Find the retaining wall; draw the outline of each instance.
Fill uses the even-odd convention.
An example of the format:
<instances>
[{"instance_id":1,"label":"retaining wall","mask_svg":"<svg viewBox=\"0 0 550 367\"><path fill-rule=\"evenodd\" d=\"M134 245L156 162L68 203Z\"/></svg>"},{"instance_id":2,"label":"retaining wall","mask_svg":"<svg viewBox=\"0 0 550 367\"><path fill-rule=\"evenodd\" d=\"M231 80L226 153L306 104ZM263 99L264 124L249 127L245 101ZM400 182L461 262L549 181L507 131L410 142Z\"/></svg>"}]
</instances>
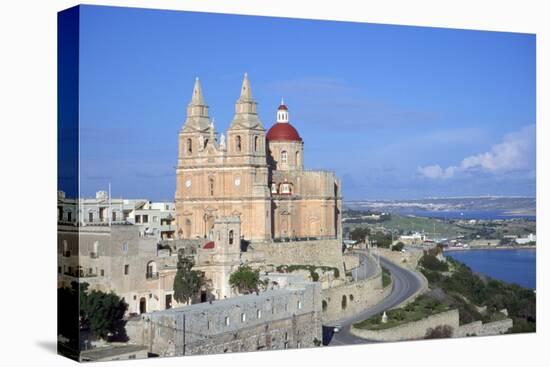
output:
<instances>
[{"instance_id":1,"label":"retaining wall","mask_svg":"<svg viewBox=\"0 0 550 367\"><path fill-rule=\"evenodd\" d=\"M371 330L361 329L351 326L350 333L364 339L376 341L398 341L420 339L424 339L426 335L427 330L431 328L433 329L439 326L447 325L451 327L453 332L459 328L459 317L458 310L449 310L451 311L442 312L417 321L411 322L388 329L378 330Z\"/></svg>"}]
</instances>

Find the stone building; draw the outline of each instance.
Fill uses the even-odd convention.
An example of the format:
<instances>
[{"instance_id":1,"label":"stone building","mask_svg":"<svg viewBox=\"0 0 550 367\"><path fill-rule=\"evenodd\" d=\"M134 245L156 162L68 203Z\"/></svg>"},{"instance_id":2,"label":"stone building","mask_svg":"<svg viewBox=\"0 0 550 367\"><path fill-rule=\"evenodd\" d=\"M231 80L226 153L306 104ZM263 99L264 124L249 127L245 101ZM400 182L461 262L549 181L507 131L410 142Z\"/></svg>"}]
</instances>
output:
<instances>
[{"instance_id":1,"label":"stone building","mask_svg":"<svg viewBox=\"0 0 550 367\"><path fill-rule=\"evenodd\" d=\"M293 281L279 289L273 289L257 294L241 296L209 303L204 303L143 315L140 320L132 320L126 327L132 343L149 346L149 353L160 356L174 356L298 348L318 346L322 338L320 294L320 284L302 281Z\"/></svg>"},{"instance_id":2,"label":"stone building","mask_svg":"<svg viewBox=\"0 0 550 367\"><path fill-rule=\"evenodd\" d=\"M110 196L108 191L97 191L95 197L75 199L65 197L64 191L59 191L57 204L58 216L58 222L65 225L94 226L101 226L115 224L135 224L139 229L141 236L155 237L160 240L169 239L174 239L176 230L175 221L175 202L154 202L144 199L134 199L114 198Z\"/></svg>"},{"instance_id":3,"label":"stone building","mask_svg":"<svg viewBox=\"0 0 550 367\"><path fill-rule=\"evenodd\" d=\"M187 109L187 118L179 134L179 152L176 173L176 222L178 238L210 238L215 218L230 216L240 216L242 238L248 241L258 242L299 239L341 239L341 183L334 173L323 171L309 171L304 169L304 143L298 132L290 122L288 108L282 101L277 111L277 121L267 132L258 116L256 102L253 97L249 80L245 73L240 95L235 106L235 113L226 136L222 133L218 138L213 122L210 118L199 80L195 81L192 97Z\"/></svg>"},{"instance_id":4,"label":"stone building","mask_svg":"<svg viewBox=\"0 0 550 367\"><path fill-rule=\"evenodd\" d=\"M185 255L193 258L195 264L194 270L201 271L207 283L191 302L204 302L210 300L227 298L233 295L229 282L230 274L238 268L241 263L241 255L240 246L237 240L240 236L240 218L227 217L216 220L213 230L214 237L211 242L205 239L168 241L159 242L155 237L142 236L138 226L131 224L120 224L84 226L79 227L61 224L58 227L58 287L68 286L74 281L89 284L90 290L112 291L127 301L129 315L167 309L179 305L174 298L173 284L177 268L178 252L183 251Z\"/></svg>"}]
</instances>

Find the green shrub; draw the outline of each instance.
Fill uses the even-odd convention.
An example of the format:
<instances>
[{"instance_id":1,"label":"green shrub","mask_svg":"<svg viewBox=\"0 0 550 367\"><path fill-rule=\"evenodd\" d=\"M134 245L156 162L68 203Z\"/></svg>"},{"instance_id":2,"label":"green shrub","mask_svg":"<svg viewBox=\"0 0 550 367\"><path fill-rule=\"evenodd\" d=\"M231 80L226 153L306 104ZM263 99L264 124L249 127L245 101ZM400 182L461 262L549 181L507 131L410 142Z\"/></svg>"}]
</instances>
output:
<instances>
[{"instance_id":1,"label":"green shrub","mask_svg":"<svg viewBox=\"0 0 550 367\"><path fill-rule=\"evenodd\" d=\"M425 252L421 259L419 261L419 265L420 265L424 268L429 270L436 271L444 272L449 270L448 264L445 262L441 261L434 255Z\"/></svg>"},{"instance_id":2,"label":"green shrub","mask_svg":"<svg viewBox=\"0 0 550 367\"><path fill-rule=\"evenodd\" d=\"M405 246L403 242L399 242L394 245L393 245L391 249L393 250L391 251L398 251L398 252L403 250L404 246Z\"/></svg>"}]
</instances>

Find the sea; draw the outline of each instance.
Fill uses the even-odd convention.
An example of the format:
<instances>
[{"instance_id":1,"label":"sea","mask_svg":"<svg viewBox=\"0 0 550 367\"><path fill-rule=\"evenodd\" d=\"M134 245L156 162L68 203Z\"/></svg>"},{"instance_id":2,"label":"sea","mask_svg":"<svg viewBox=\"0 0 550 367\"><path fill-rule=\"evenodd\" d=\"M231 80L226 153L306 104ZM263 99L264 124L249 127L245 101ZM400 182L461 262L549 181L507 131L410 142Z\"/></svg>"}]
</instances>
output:
<instances>
[{"instance_id":1,"label":"sea","mask_svg":"<svg viewBox=\"0 0 550 367\"><path fill-rule=\"evenodd\" d=\"M478 250L447 251L445 256L450 256L459 261L464 263L471 268L474 272L481 273L493 278L510 283L514 283L527 288L536 289L536 249L493 249L483 250ZM432 211L414 210L407 213L403 212L399 213L404 215L408 214L423 217L455 219L476 220L515 219L523 219L535 221L536 217L532 215L511 215L503 211Z\"/></svg>"},{"instance_id":2,"label":"sea","mask_svg":"<svg viewBox=\"0 0 550 367\"><path fill-rule=\"evenodd\" d=\"M427 217L443 219L460 219L469 220L473 219L478 220L521 219L536 221L536 216L532 215L513 214L502 211L485 211L481 210L477 211L473 210L467 211L432 211L413 209L411 210L402 209L394 211L402 215L410 215L422 217Z\"/></svg>"},{"instance_id":3,"label":"sea","mask_svg":"<svg viewBox=\"0 0 550 367\"><path fill-rule=\"evenodd\" d=\"M536 249L490 249L486 250L478 249L472 250L453 250L445 252L445 256L449 256L469 266L474 272L481 273L493 278L509 283L514 283L527 288L536 289Z\"/></svg>"}]
</instances>

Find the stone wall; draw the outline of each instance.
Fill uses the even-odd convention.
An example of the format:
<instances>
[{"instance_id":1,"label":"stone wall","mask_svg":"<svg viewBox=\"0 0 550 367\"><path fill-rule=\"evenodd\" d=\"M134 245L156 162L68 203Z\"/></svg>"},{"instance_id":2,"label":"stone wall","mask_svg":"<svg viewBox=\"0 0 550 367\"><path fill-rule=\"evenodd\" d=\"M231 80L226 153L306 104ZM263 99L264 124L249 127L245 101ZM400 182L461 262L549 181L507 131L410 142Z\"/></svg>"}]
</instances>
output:
<instances>
[{"instance_id":1,"label":"stone wall","mask_svg":"<svg viewBox=\"0 0 550 367\"><path fill-rule=\"evenodd\" d=\"M379 341L398 341L420 339L424 338L428 329L437 327L438 326L448 325L452 328L453 332L459 329L459 317L458 310L451 310L433 315L418 321L412 322L387 329L381 330L373 330L359 329L353 326L351 328L350 332L354 335L368 340Z\"/></svg>"},{"instance_id":2,"label":"stone wall","mask_svg":"<svg viewBox=\"0 0 550 367\"><path fill-rule=\"evenodd\" d=\"M132 321L127 324L127 331L131 343L149 346L149 352L162 356L170 356L204 354L309 347L315 346L316 341L321 341L320 292L320 285L316 283L291 284L283 289L263 292L258 295L248 295L207 303L197 304L184 307L141 315L141 319Z\"/></svg>"},{"instance_id":3,"label":"stone wall","mask_svg":"<svg viewBox=\"0 0 550 367\"><path fill-rule=\"evenodd\" d=\"M417 266L419 260L423 255L423 250L418 249L407 248L405 252L393 251L389 249L379 248L376 251L383 257L392 262L402 267L408 268L411 270L415 270Z\"/></svg>"},{"instance_id":4,"label":"stone wall","mask_svg":"<svg viewBox=\"0 0 550 367\"><path fill-rule=\"evenodd\" d=\"M246 252L242 252L242 259L246 261L257 261L258 258L262 258L265 264L282 265L308 265L329 266L338 268L342 277L344 274L342 245L340 240L335 239L333 240L319 240L286 242L259 242L251 244Z\"/></svg>"},{"instance_id":5,"label":"stone wall","mask_svg":"<svg viewBox=\"0 0 550 367\"><path fill-rule=\"evenodd\" d=\"M474 322L460 326L458 330L454 333L453 337L480 336L487 336L498 335L503 334L513 327L513 320L508 318L507 319L486 323L484 324L480 321Z\"/></svg>"},{"instance_id":6,"label":"stone wall","mask_svg":"<svg viewBox=\"0 0 550 367\"><path fill-rule=\"evenodd\" d=\"M322 290L322 301L321 303L323 323L335 323L341 319L352 316L380 302L391 293L391 285L382 289L382 280L381 273L378 271L376 275L368 279L361 281L349 283L334 287Z\"/></svg>"},{"instance_id":7,"label":"stone wall","mask_svg":"<svg viewBox=\"0 0 550 367\"><path fill-rule=\"evenodd\" d=\"M482 322L480 321L474 321L474 322L462 325L456 330L454 331L453 336L456 337L464 337L477 335L481 332L482 328Z\"/></svg>"},{"instance_id":8,"label":"stone wall","mask_svg":"<svg viewBox=\"0 0 550 367\"><path fill-rule=\"evenodd\" d=\"M357 254L344 254L343 257L345 271L349 271L358 267L359 267L360 263L360 256Z\"/></svg>"}]
</instances>

